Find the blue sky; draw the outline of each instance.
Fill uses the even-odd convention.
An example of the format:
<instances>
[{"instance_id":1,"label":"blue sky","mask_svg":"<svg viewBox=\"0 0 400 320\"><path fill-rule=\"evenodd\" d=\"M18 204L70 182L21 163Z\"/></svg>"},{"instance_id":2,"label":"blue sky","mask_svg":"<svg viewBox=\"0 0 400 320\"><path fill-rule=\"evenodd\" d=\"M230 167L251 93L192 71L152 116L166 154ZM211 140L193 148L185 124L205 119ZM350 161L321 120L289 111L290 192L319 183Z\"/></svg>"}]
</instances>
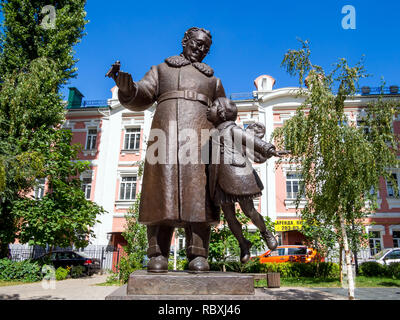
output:
<instances>
[{"instance_id":1,"label":"blue sky","mask_svg":"<svg viewBox=\"0 0 400 320\"><path fill-rule=\"evenodd\" d=\"M275 88L297 85L297 79L290 77L280 65L286 51L300 47L297 38L310 41L313 63L328 69L340 58L347 58L350 64L355 64L365 54L365 66L371 77L362 80L361 85L379 86L382 75L388 85L400 84L400 43L399 39L400 23L400 1L343 0L313 1L286 0L282 1L227 1L223 0L183 1L166 1L88 0L86 8L90 22L86 28L87 34L76 48L78 75L62 92L66 98L69 86L75 86L84 94L86 100L110 99L110 89L114 84L112 80L103 76L115 60L121 60L122 70L131 73L135 81L141 79L151 66L161 63L166 57L181 53L181 40L186 29L193 26L203 27L211 31L214 38L210 53L203 62L209 64L215 71L215 75L221 79L227 94L251 91L255 89L253 82L261 73L271 75L277 80ZM356 30L346 30L342 28L342 8L346 5L353 5L356 10Z\"/></svg>"}]
</instances>

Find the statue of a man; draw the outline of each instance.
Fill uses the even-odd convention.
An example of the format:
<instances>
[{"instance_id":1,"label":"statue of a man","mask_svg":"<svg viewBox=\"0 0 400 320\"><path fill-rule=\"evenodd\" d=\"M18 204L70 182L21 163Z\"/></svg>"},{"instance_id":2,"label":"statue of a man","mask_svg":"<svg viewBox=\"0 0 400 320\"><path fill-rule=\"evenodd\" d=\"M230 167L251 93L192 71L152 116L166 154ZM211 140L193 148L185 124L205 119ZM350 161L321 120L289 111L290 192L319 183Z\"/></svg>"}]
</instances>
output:
<instances>
[{"instance_id":1,"label":"statue of a man","mask_svg":"<svg viewBox=\"0 0 400 320\"><path fill-rule=\"evenodd\" d=\"M172 234L175 227L185 227L186 239L186 252L189 262L189 271L209 271L209 266L207 261L210 235L210 225L220 221L219 209L214 206L209 195L205 161L200 160L195 163L180 163L180 149L184 149L187 141L179 138L180 134L188 130L197 134L198 155L208 148L209 139L202 138L202 130L213 128L206 115L207 108L216 98L225 97L225 92L220 80L214 76L214 70L202 62L208 53L212 42L211 32L201 28L190 28L186 32L182 41L183 52L179 55L167 58L163 63L152 67L140 81L134 82L129 73L119 72L115 79L119 89L118 96L122 106L134 111L142 111L157 103L151 130L162 130L165 134L166 150L174 150L172 159L167 157L165 163L152 163L146 158L142 188L139 221L147 226L148 240L149 244L148 253L148 272L167 272ZM156 142L149 139L148 150Z\"/></svg>"}]
</instances>

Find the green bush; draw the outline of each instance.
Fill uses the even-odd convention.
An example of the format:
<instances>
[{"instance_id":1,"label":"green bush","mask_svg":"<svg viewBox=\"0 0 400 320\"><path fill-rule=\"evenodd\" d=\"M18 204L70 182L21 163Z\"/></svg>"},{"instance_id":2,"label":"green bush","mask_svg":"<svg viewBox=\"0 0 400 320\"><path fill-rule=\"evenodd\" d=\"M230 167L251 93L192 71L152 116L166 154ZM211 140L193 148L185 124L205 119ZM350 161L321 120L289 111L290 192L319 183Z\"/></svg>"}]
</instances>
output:
<instances>
[{"instance_id":1,"label":"green bush","mask_svg":"<svg viewBox=\"0 0 400 320\"><path fill-rule=\"evenodd\" d=\"M85 267L79 265L77 266L72 266L69 273L70 273L71 278L78 278L83 276L85 271Z\"/></svg>"},{"instance_id":2,"label":"green bush","mask_svg":"<svg viewBox=\"0 0 400 320\"><path fill-rule=\"evenodd\" d=\"M118 268L119 274L119 278L125 283L127 283L129 279L130 274L137 270L139 270L144 269L142 264L143 263L138 261L136 257L132 255L127 255L129 256L123 256L120 260Z\"/></svg>"},{"instance_id":3,"label":"green bush","mask_svg":"<svg viewBox=\"0 0 400 320\"><path fill-rule=\"evenodd\" d=\"M65 280L67 277L69 273L69 271L68 270L61 267L60 267L56 269L56 280L58 281Z\"/></svg>"},{"instance_id":4,"label":"green bush","mask_svg":"<svg viewBox=\"0 0 400 320\"><path fill-rule=\"evenodd\" d=\"M387 271L387 275L395 279L400 279L400 263L396 262L397 263L392 263L386 267Z\"/></svg>"},{"instance_id":5,"label":"green bush","mask_svg":"<svg viewBox=\"0 0 400 320\"><path fill-rule=\"evenodd\" d=\"M33 282L40 281L43 277L41 270L41 266L37 263L29 260L21 261L12 261L8 259L0 259L0 280L7 281L12 281Z\"/></svg>"},{"instance_id":6,"label":"green bush","mask_svg":"<svg viewBox=\"0 0 400 320\"><path fill-rule=\"evenodd\" d=\"M260 263L259 258L249 260L249 262L243 265L236 261L224 262L210 262L210 269L213 271L222 271L225 264L226 271L231 272L254 273L258 273L279 272L283 278L298 277L307 277L330 278L339 277L339 265L334 263L327 262L313 263Z\"/></svg>"},{"instance_id":7,"label":"green bush","mask_svg":"<svg viewBox=\"0 0 400 320\"><path fill-rule=\"evenodd\" d=\"M181 271L189 269L188 268L189 263L188 263L187 259L178 258L177 261L177 270ZM174 263L173 256L171 257L170 255L168 262L168 270L174 270Z\"/></svg>"},{"instance_id":8,"label":"green bush","mask_svg":"<svg viewBox=\"0 0 400 320\"><path fill-rule=\"evenodd\" d=\"M360 264L359 269L359 274L363 276L372 277L376 277L383 276L387 274L387 271L384 265L379 264L378 262L373 261L370 261Z\"/></svg>"}]
</instances>

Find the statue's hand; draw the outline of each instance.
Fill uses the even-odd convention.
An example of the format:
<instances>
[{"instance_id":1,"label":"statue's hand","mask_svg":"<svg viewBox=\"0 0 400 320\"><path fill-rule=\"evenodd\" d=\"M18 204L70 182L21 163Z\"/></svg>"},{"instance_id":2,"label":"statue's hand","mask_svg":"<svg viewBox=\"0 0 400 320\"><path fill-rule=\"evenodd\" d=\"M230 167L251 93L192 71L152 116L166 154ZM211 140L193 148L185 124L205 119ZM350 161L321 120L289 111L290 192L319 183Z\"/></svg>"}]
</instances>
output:
<instances>
[{"instance_id":1,"label":"statue's hand","mask_svg":"<svg viewBox=\"0 0 400 320\"><path fill-rule=\"evenodd\" d=\"M274 145L269 145L264 149L264 153L263 156L267 158L269 158L273 156L277 157L281 157L280 153L277 151Z\"/></svg>"},{"instance_id":2,"label":"statue's hand","mask_svg":"<svg viewBox=\"0 0 400 320\"><path fill-rule=\"evenodd\" d=\"M120 71L118 74L117 78L115 80L116 84L121 92L126 95L129 95L134 89L134 82L133 82L131 74L124 72Z\"/></svg>"}]
</instances>

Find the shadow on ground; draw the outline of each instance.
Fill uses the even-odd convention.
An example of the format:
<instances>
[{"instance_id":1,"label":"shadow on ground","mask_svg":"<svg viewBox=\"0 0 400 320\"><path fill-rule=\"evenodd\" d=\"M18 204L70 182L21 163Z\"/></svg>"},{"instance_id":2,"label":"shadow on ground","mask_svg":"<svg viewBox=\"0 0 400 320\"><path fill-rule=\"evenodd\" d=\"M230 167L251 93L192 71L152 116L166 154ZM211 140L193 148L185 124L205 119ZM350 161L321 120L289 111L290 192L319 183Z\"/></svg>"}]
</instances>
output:
<instances>
[{"instance_id":1,"label":"shadow on ground","mask_svg":"<svg viewBox=\"0 0 400 320\"><path fill-rule=\"evenodd\" d=\"M19 294L8 295L4 294L0 294L0 300L66 300L65 298L61 298L49 295L46 296L30 297L22 299L21 298Z\"/></svg>"},{"instance_id":2,"label":"shadow on ground","mask_svg":"<svg viewBox=\"0 0 400 320\"><path fill-rule=\"evenodd\" d=\"M398 283L387 281L383 282L378 283L378 284L383 286L386 287L395 287L400 288L400 285L396 284Z\"/></svg>"},{"instance_id":3,"label":"shadow on ground","mask_svg":"<svg viewBox=\"0 0 400 320\"><path fill-rule=\"evenodd\" d=\"M333 300L335 299L325 294L319 292L303 291L305 290L295 289L290 289L283 291L277 291L265 289L265 292L272 296L276 297L276 300Z\"/></svg>"},{"instance_id":4,"label":"shadow on ground","mask_svg":"<svg viewBox=\"0 0 400 320\"><path fill-rule=\"evenodd\" d=\"M20 300L20 295L18 294L8 295L4 294L0 294L0 300Z\"/></svg>"}]
</instances>

